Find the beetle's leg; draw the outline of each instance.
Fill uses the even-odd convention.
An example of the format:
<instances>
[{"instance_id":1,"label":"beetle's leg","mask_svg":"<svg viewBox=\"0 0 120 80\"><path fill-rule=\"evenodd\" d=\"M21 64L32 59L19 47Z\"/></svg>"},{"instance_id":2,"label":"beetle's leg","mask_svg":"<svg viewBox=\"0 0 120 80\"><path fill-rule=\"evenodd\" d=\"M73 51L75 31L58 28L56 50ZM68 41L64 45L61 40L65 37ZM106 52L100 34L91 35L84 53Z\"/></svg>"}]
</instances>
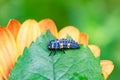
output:
<instances>
[{"instance_id":1,"label":"beetle's leg","mask_svg":"<svg viewBox=\"0 0 120 80\"><path fill-rule=\"evenodd\" d=\"M54 56L56 54L56 50L54 50Z\"/></svg>"},{"instance_id":2,"label":"beetle's leg","mask_svg":"<svg viewBox=\"0 0 120 80\"><path fill-rule=\"evenodd\" d=\"M49 57L51 55L53 51L51 50L50 55L49 53Z\"/></svg>"},{"instance_id":3,"label":"beetle's leg","mask_svg":"<svg viewBox=\"0 0 120 80\"><path fill-rule=\"evenodd\" d=\"M65 55L65 52L63 48L62 50Z\"/></svg>"}]
</instances>

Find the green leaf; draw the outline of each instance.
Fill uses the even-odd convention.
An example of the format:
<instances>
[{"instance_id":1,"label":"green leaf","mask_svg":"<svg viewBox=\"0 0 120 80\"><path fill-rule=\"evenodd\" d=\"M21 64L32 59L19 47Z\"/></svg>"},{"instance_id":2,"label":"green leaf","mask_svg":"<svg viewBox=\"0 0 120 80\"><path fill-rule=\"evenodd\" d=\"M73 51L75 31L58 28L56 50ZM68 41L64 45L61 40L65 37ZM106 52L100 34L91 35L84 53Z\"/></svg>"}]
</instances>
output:
<instances>
[{"instance_id":1,"label":"green leaf","mask_svg":"<svg viewBox=\"0 0 120 80\"><path fill-rule=\"evenodd\" d=\"M13 69L12 69L10 73L9 80L103 80L103 77L101 73L101 67L98 59L93 56L95 55L93 55L88 47L83 46L82 45L80 49L71 49L65 50L65 54L64 55L63 51L59 50L56 52L56 55L53 55L49 56L49 55L51 51L49 50L48 50L47 46L50 40L54 39L56 38L52 36L50 32L46 32L46 34L42 34L37 40L36 42L32 43L30 47L29 48L25 48L23 55L19 57L19 58Z\"/></svg>"}]
</instances>

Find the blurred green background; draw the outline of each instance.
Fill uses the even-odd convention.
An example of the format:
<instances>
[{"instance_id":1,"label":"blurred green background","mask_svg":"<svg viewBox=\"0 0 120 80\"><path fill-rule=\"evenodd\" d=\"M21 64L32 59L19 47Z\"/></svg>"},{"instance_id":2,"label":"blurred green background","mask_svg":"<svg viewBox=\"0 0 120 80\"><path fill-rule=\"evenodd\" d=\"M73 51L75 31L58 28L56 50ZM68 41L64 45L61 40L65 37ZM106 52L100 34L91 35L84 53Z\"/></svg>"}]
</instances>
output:
<instances>
[{"instance_id":1,"label":"blurred green background","mask_svg":"<svg viewBox=\"0 0 120 80\"><path fill-rule=\"evenodd\" d=\"M98 45L101 49L101 59L105 59L112 60L115 65L114 71L112 73L109 77L108 80L120 80L120 0L0 0L0 25L5 26L6 26L9 20L12 19L16 19L20 21L21 23L27 19L35 19L38 21L39 21L45 18L50 18L54 20L59 30L64 27L70 25L72 25L76 27L82 32L86 32L89 36L89 43Z\"/></svg>"}]
</instances>

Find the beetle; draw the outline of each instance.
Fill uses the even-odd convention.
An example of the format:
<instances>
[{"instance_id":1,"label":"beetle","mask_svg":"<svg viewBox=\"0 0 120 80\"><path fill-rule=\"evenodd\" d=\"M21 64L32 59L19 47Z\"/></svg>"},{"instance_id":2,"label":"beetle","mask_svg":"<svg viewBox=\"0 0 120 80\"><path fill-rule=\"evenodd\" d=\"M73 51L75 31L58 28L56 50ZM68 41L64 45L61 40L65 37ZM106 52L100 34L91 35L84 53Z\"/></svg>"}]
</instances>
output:
<instances>
[{"instance_id":1,"label":"beetle","mask_svg":"<svg viewBox=\"0 0 120 80\"><path fill-rule=\"evenodd\" d=\"M80 47L80 45L78 43L71 39L57 39L55 40L51 40L48 44L48 49L51 50L51 54L50 52L49 57L52 53L53 51L54 53L55 56L56 50L61 50L65 53L64 49L79 49Z\"/></svg>"}]
</instances>

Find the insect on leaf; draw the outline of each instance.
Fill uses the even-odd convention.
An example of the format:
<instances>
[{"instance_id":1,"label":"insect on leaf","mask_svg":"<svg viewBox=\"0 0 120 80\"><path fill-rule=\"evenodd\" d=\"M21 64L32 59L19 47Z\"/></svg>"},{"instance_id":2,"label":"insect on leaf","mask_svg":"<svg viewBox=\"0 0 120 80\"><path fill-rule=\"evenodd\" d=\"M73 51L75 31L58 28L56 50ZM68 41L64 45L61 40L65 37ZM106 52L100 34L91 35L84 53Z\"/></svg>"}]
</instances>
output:
<instances>
[{"instance_id":1,"label":"insect on leaf","mask_svg":"<svg viewBox=\"0 0 120 80\"><path fill-rule=\"evenodd\" d=\"M91 52L89 48L84 46L81 46L80 49L71 49L65 50L65 54L61 51L60 50L56 52L56 55L48 56L50 52L50 51L47 47L48 44L50 40L55 39L55 36L54 38L48 30L46 33L47 34L42 34L37 40L36 42L32 43L30 47L29 48L25 48L24 51L23 55L19 57L19 58L13 69L12 69L10 73L9 80L104 80L102 75L101 72L101 68L98 58L97 60Z\"/></svg>"}]
</instances>

